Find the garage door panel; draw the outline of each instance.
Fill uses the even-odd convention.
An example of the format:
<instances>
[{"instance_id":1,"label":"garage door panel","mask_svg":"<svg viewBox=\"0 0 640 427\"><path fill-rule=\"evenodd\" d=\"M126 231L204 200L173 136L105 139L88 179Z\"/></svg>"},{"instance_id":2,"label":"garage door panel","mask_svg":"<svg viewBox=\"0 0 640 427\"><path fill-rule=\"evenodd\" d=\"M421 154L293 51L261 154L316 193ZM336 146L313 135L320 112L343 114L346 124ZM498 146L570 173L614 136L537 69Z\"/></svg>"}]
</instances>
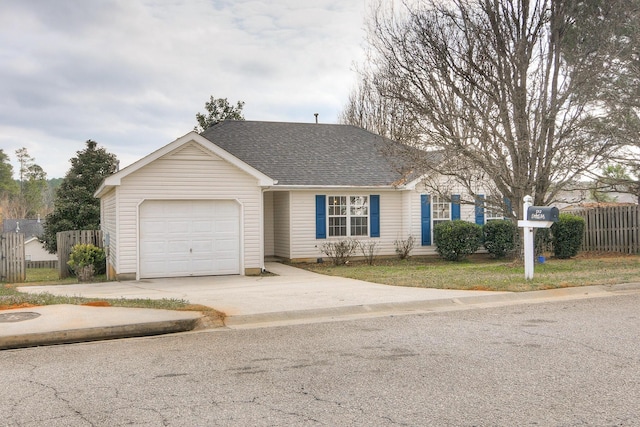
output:
<instances>
[{"instance_id":1,"label":"garage door panel","mask_svg":"<svg viewBox=\"0 0 640 427\"><path fill-rule=\"evenodd\" d=\"M236 221L228 220L223 220L216 222L215 227L215 232L220 233L228 232L230 233L237 234L238 226L237 222Z\"/></svg>"},{"instance_id":2,"label":"garage door panel","mask_svg":"<svg viewBox=\"0 0 640 427\"><path fill-rule=\"evenodd\" d=\"M186 259L179 259L175 258L165 263L165 265L169 267L169 271L189 271L189 268L190 260Z\"/></svg>"},{"instance_id":3,"label":"garage door panel","mask_svg":"<svg viewBox=\"0 0 640 427\"><path fill-rule=\"evenodd\" d=\"M173 235L183 235L190 232L190 225L188 221L184 220L169 220L166 225L164 232Z\"/></svg>"},{"instance_id":4,"label":"garage door panel","mask_svg":"<svg viewBox=\"0 0 640 427\"><path fill-rule=\"evenodd\" d=\"M190 217L192 214L192 206L188 202L178 201L170 201L166 206L166 217L173 218L179 218L181 219Z\"/></svg>"},{"instance_id":5,"label":"garage door panel","mask_svg":"<svg viewBox=\"0 0 640 427\"><path fill-rule=\"evenodd\" d=\"M147 262L148 266L147 268L151 271L159 272L157 277L162 277L161 275L162 273L166 274L167 272L167 264L163 261L154 261L152 260Z\"/></svg>"},{"instance_id":6,"label":"garage door panel","mask_svg":"<svg viewBox=\"0 0 640 427\"><path fill-rule=\"evenodd\" d=\"M215 262L215 266L216 270L220 272L219 274L238 274L233 272L240 266L236 265L231 265L226 261L228 260L218 260Z\"/></svg>"},{"instance_id":7,"label":"garage door panel","mask_svg":"<svg viewBox=\"0 0 640 427\"><path fill-rule=\"evenodd\" d=\"M194 258L191 264L191 274L196 275L208 275L211 270L215 269L215 266L213 262L210 258L206 259L200 259Z\"/></svg>"},{"instance_id":8,"label":"garage door panel","mask_svg":"<svg viewBox=\"0 0 640 427\"><path fill-rule=\"evenodd\" d=\"M140 277L174 277L196 275L240 274L240 207L235 201L198 200L196 201L145 201L140 208Z\"/></svg>"},{"instance_id":9,"label":"garage door panel","mask_svg":"<svg viewBox=\"0 0 640 427\"><path fill-rule=\"evenodd\" d=\"M220 239L216 240L216 245L215 250L218 251L227 251L234 252L238 250L238 242L234 239Z\"/></svg>"},{"instance_id":10,"label":"garage door panel","mask_svg":"<svg viewBox=\"0 0 640 427\"><path fill-rule=\"evenodd\" d=\"M194 256L202 257L204 255L211 257L213 253L214 249L214 242L211 240L204 240L200 241L192 241L191 249L192 249Z\"/></svg>"},{"instance_id":11,"label":"garage door panel","mask_svg":"<svg viewBox=\"0 0 640 427\"><path fill-rule=\"evenodd\" d=\"M162 256L166 251L166 247L164 244L154 243L149 242L147 243L143 243L141 246L141 252L146 254L150 256Z\"/></svg>"},{"instance_id":12,"label":"garage door panel","mask_svg":"<svg viewBox=\"0 0 640 427\"><path fill-rule=\"evenodd\" d=\"M209 220L205 221L199 220L201 221L195 221L191 224L191 228L193 232L206 234L207 236L214 232L214 224Z\"/></svg>"},{"instance_id":13,"label":"garage door panel","mask_svg":"<svg viewBox=\"0 0 640 427\"><path fill-rule=\"evenodd\" d=\"M237 205L235 202L227 201L224 203L220 203L220 204L216 206L216 213L217 215L226 216L233 216L237 214L238 208L237 210Z\"/></svg>"},{"instance_id":14,"label":"garage door panel","mask_svg":"<svg viewBox=\"0 0 640 427\"><path fill-rule=\"evenodd\" d=\"M225 203L228 203L228 201L217 201L213 204L195 202L191 207L190 214L195 217L199 218L211 216L213 214L217 214L218 206Z\"/></svg>"},{"instance_id":15,"label":"garage door panel","mask_svg":"<svg viewBox=\"0 0 640 427\"><path fill-rule=\"evenodd\" d=\"M146 231L149 235L154 235L158 234L163 235L167 229L167 225L165 221L157 220L153 220L155 221L151 221L147 224Z\"/></svg>"}]
</instances>

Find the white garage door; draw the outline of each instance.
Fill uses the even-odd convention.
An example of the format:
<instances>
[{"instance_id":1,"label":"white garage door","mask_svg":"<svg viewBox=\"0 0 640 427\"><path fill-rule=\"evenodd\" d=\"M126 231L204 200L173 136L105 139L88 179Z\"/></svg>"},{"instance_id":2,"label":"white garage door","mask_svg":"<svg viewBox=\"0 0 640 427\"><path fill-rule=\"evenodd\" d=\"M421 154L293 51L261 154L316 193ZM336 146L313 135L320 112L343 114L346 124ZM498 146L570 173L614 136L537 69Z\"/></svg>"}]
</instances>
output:
<instances>
[{"instance_id":1,"label":"white garage door","mask_svg":"<svg viewBox=\"0 0 640 427\"><path fill-rule=\"evenodd\" d=\"M144 201L140 207L140 278L196 276L236 274L240 274L240 210L237 202L224 200L196 200L188 201L178 200L168 201Z\"/></svg>"}]
</instances>

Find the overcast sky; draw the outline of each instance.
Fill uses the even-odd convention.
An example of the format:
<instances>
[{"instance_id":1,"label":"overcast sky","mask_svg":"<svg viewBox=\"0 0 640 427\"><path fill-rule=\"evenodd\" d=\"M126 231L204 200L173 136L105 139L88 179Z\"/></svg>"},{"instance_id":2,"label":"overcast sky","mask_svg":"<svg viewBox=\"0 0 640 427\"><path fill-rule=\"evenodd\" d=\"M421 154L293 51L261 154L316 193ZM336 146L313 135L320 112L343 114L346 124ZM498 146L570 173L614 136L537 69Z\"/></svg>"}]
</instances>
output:
<instances>
[{"instance_id":1,"label":"overcast sky","mask_svg":"<svg viewBox=\"0 0 640 427\"><path fill-rule=\"evenodd\" d=\"M51 178L64 176L70 166L69 162L90 138L117 156L123 167L193 130L196 112L204 112L204 104L211 96L245 102L244 115L247 120L312 122L318 112L320 122L335 123L356 81L353 64L363 61L364 18L368 11L368 0L51 0L0 0L0 146L10 158L17 174L15 150L23 146Z\"/></svg>"}]
</instances>

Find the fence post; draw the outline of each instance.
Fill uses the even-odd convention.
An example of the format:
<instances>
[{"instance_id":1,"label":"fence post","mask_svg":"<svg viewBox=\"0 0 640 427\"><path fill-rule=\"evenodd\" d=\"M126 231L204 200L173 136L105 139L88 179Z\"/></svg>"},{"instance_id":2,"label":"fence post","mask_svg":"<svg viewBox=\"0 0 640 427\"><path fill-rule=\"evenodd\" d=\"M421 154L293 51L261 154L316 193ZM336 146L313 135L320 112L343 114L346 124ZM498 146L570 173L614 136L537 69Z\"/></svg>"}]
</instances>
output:
<instances>
[{"instance_id":1,"label":"fence post","mask_svg":"<svg viewBox=\"0 0 640 427\"><path fill-rule=\"evenodd\" d=\"M572 211L572 213L585 219L585 227L583 243L580 250L587 251L606 251L636 254L640 253L640 205L631 206L601 207Z\"/></svg>"},{"instance_id":2,"label":"fence post","mask_svg":"<svg viewBox=\"0 0 640 427\"><path fill-rule=\"evenodd\" d=\"M26 279L25 256L24 237L23 233L8 232L0 234L0 281L9 282L24 282Z\"/></svg>"}]
</instances>

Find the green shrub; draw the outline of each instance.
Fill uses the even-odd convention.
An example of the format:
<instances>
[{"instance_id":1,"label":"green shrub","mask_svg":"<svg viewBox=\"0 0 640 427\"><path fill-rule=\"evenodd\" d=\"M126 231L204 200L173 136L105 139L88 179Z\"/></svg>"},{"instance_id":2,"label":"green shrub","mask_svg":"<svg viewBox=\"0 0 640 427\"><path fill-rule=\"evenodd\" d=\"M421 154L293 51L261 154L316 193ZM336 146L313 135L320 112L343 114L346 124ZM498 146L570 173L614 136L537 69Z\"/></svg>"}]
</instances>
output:
<instances>
[{"instance_id":1,"label":"green shrub","mask_svg":"<svg viewBox=\"0 0 640 427\"><path fill-rule=\"evenodd\" d=\"M515 241L517 230L516 226L511 220L490 220L482 227L483 237L483 245L492 256L496 258L502 258L515 250Z\"/></svg>"},{"instance_id":2,"label":"green shrub","mask_svg":"<svg viewBox=\"0 0 640 427\"><path fill-rule=\"evenodd\" d=\"M105 260L106 258L104 250L92 244L77 244L73 246L69 259L67 263L77 277L80 282L88 282L92 280L95 274L105 269Z\"/></svg>"},{"instance_id":3,"label":"green shrub","mask_svg":"<svg viewBox=\"0 0 640 427\"><path fill-rule=\"evenodd\" d=\"M534 248L536 256L540 255L544 255L545 252L553 252L553 246L551 230L550 228L535 228L534 231Z\"/></svg>"},{"instance_id":4,"label":"green shrub","mask_svg":"<svg viewBox=\"0 0 640 427\"><path fill-rule=\"evenodd\" d=\"M566 259L575 256L578 252L583 240L585 222L583 218L569 213L562 213L559 217L559 221L552 225L551 230L553 237L553 249L555 257L562 259Z\"/></svg>"},{"instance_id":5,"label":"green shrub","mask_svg":"<svg viewBox=\"0 0 640 427\"><path fill-rule=\"evenodd\" d=\"M434 242L441 257L447 260L454 261L458 261L477 251L481 244L482 236L482 227L476 224L461 220L455 220L453 221L448 221L437 224L434 228Z\"/></svg>"}]
</instances>

